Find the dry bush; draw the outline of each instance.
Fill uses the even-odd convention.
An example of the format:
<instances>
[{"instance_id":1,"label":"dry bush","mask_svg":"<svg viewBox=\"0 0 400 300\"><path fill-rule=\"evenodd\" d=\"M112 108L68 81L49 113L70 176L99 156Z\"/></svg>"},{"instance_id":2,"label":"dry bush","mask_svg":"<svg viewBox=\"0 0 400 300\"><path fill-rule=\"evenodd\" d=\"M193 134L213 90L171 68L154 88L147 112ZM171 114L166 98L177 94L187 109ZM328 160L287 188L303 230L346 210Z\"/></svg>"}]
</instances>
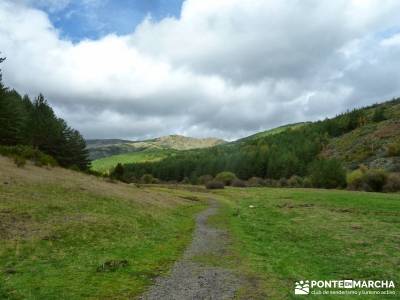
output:
<instances>
[{"instance_id":1,"label":"dry bush","mask_svg":"<svg viewBox=\"0 0 400 300\"><path fill-rule=\"evenodd\" d=\"M214 181L208 181L210 182L206 183L206 188L209 189L224 189L225 186L223 182L212 180Z\"/></svg>"},{"instance_id":2,"label":"dry bush","mask_svg":"<svg viewBox=\"0 0 400 300\"><path fill-rule=\"evenodd\" d=\"M247 187L247 185L245 181L238 179L234 179L231 184L231 186L236 187L243 188Z\"/></svg>"},{"instance_id":3,"label":"dry bush","mask_svg":"<svg viewBox=\"0 0 400 300\"><path fill-rule=\"evenodd\" d=\"M209 175L203 175L199 177L198 180L198 184L204 185L213 180L213 176Z\"/></svg>"},{"instance_id":4,"label":"dry bush","mask_svg":"<svg viewBox=\"0 0 400 300\"><path fill-rule=\"evenodd\" d=\"M248 179L247 185L250 187L260 187L264 185L264 180L262 178L258 177L250 177L252 178Z\"/></svg>"},{"instance_id":5,"label":"dry bush","mask_svg":"<svg viewBox=\"0 0 400 300\"><path fill-rule=\"evenodd\" d=\"M301 187L302 187L303 183L303 178L299 176L295 175L291 176L287 182L288 184L288 186L296 188Z\"/></svg>"},{"instance_id":6,"label":"dry bush","mask_svg":"<svg viewBox=\"0 0 400 300\"><path fill-rule=\"evenodd\" d=\"M383 188L383 191L386 192L399 192L400 190L400 173L392 173L388 175L387 181Z\"/></svg>"}]
</instances>

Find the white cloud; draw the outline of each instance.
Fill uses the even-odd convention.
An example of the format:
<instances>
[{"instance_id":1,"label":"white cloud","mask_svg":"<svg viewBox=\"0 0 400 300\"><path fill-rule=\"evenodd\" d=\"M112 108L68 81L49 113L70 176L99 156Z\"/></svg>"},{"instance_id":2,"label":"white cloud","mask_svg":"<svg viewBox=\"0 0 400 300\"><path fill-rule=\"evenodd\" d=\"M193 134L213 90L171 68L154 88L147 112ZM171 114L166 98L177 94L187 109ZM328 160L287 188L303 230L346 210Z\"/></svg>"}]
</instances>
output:
<instances>
[{"instance_id":1,"label":"white cloud","mask_svg":"<svg viewBox=\"0 0 400 300\"><path fill-rule=\"evenodd\" d=\"M296 1L248 0L185 0L180 19L170 18L157 22L147 19L132 34L124 36L109 35L97 40L86 40L76 43L61 39L45 13L28 5L7 0L0 0L0 50L8 57L4 67L4 78L7 84L31 95L43 92L71 124L89 137L114 137L137 138L174 133L202 136L214 135L231 139L258 130L286 123L319 118L334 114L353 106L391 97L400 92L400 83L394 73L400 64L395 58L399 55L398 35L386 38L380 38L381 32L400 25L396 12L400 7L399 1L355 0L320 1L314 0ZM61 4L57 1L43 0L43 5Z\"/></svg>"}]
</instances>

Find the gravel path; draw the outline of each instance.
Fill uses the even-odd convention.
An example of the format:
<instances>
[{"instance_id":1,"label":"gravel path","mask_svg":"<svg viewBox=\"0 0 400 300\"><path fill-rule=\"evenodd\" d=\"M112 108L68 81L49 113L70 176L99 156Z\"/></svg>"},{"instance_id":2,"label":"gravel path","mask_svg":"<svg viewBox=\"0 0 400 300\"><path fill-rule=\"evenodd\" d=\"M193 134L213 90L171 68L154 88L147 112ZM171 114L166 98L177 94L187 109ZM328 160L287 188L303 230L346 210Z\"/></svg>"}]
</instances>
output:
<instances>
[{"instance_id":1,"label":"gravel path","mask_svg":"<svg viewBox=\"0 0 400 300\"><path fill-rule=\"evenodd\" d=\"M193 257L204 255L210 255L222 257L226 251L228 240L228 236L225 231L211 227L207 223L208 218L218 212L218 205L217 201L210 199L210 207L198 215L196 221L196 227L191 245L186 250L182 259L176 262L169 276L157 279L154 286L145 294L140 298L144 300L157 300L161 299L166 300L225 299L233 299L236 292L241 286L241 280L229 270L217 267L213 267L205 266L195 261Z\"/></svg>"}]
</instances>

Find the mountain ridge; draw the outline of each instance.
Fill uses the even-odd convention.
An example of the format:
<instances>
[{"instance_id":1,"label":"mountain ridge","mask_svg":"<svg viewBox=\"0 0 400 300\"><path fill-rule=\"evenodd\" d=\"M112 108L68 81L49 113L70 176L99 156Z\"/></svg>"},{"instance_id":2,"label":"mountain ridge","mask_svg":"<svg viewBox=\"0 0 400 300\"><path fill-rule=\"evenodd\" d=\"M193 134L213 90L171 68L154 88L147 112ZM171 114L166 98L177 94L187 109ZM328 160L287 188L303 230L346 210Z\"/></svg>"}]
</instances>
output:
<instances>
[{"instance_id":1,"label":"mountain ridge","mask_svg":"<svg viewBox=\"0 0 400 300\"><path fill-rule=\"evenodd\" d=\"M146 140L133 141L121 139L86 139L87 147L89 151L90 158L94 160L104 158L110 156L134 152L139 152L149 150L158 150L162 149L173 150L186 150L206 148L227 143L224 140L212 137L208 138L197 138L174 134L172 135L168 135Z\"/></svg>"}]
</instances>

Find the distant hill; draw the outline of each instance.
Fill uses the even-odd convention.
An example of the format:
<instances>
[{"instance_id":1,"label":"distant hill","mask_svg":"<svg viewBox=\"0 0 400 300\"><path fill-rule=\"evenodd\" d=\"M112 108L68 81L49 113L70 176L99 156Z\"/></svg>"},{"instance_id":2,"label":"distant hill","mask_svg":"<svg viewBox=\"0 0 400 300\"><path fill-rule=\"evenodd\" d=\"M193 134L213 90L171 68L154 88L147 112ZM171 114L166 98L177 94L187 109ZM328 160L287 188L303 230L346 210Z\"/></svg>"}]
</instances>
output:
<instances>
[{"instance_id":1,"label":"distant hill","mask_svg":"<svg viewBox=\"0 0 400 300\"><path fill-rule=\"evenodd\" d=\"M134 141L115 139L103 139L87 140L87 144L91 159L94 160L121 154L146 151L149 150L185 150L206 148L226 143L225 141L217 138L195 138L178 135L172 135L141 141Z\"/></svg>"},{"instance_id":2,"label":"distant hill","mask_svg":"<svg viewBox=\"0 0 400 300\"><path fill-rule=\"evenodd\" d=\"M142 174L149 173L162 180L171 180L180 181L186 178L195 178L208 174L213 176L222 171L233 171L240 179L247 179L253 176L274 179L289 178L294 175L305 177L309 176L313 167L323 168L320 158L328 159L335 159L348 170L352 170L363 164L373 168L381 168L391 172L400 172L400 98L382 103L345 112L333 118L319 121L287 125L263 132L232 142L204 149L180 151L172 156L167 156L160 160L148 160L144 162L139 161L125 166L126 172L129 176L139 178Z\"/></svg>"}]
</instances>

